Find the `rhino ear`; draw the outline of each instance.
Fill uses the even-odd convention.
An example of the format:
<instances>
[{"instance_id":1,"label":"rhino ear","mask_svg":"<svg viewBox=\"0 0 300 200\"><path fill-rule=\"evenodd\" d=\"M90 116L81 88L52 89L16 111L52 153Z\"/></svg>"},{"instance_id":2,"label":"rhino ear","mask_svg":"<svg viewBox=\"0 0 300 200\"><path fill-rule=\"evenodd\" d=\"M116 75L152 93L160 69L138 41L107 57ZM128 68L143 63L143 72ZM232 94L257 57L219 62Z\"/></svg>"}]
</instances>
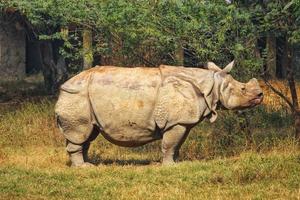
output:
<instances>
[{"instance_id":1,"label":"rhino ear","mask_svg":"<svg viewBox=\"0 0 300 200\"><path fill-rule=\"evenodd\" d=\"M207 67L209 70L216 71L222 71L222 69L218 67L215 63L211 62L209 62L207 63Z\"/></svg>"},{"instance_id":2,"label":"rhino ear","mask_svg":"<svg viewBox=\"0 0 300 200\"><path fill-rule=\"evenodd\" d=\"M234 64L234 60L226 66L222 71L226 73L229 73L232 69Z\"/></svg>"}]
</instances>

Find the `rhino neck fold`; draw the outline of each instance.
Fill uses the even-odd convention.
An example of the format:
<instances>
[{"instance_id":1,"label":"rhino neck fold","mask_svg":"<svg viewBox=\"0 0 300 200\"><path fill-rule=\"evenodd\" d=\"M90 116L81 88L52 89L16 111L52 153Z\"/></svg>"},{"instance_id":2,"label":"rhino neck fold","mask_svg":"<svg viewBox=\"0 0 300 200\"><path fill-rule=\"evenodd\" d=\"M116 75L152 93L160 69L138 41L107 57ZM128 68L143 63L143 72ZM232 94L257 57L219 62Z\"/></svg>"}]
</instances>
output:
<instances>
[{"instance_id":1,"label":"rhino neck fold","mask_svg":"<svg viewBox=\"0 0 300 200\"><path fill-rule=\"evenodd\" d=\"M159 66L162 74L162 87L169 82L164 80L170 80L170 77L174 77L190 84L199 98L203 98L207 107L204 111L202 105L198 110L203 110L201 114L199 112L199 117L210 117L211 122L215 121L217 117L216 107L219 100L219 94L220 82L216 76L214 71L198 68L172 67L174 66ZM200 99L197 103L198 104L200 103Z\"/></svg>"},{"instance_id":2,"label":"rhino neck fold","mask_svg":"<svg viewBox=\"0 0 300 200\"><path fill-rule=\"evenodd\" d=\"M220 83L217 77L215 72L213 72L213 74L212 78L213 84L209 92L205 94L204 95L205 100L209 109L209 114L208 112L206 113L209 118L209 119L211 123L215 121L217 118L217 110L216 112L218 102L219 100L219 93Z\"/></svg>"}]
</instances>

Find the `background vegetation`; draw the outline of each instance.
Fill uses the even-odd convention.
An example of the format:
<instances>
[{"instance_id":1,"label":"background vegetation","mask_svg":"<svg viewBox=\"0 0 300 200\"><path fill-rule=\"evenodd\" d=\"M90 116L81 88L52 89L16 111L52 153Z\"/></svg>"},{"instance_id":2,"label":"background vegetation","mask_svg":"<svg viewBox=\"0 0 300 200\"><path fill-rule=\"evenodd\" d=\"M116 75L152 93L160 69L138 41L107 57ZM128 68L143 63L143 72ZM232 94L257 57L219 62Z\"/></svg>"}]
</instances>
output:
<instances>
[{"instance_id":1,"label":"background vegetation","mask_svg":"<svg viewBox=\"0 0 300 200\"><path fill-rule=\"evenodd\" d=\"M268 62L264 46L257 47L257 40L274 34L277 38L281 37L291 43L296 43L300 40L299 31L299 6L297 1L276 0L271 2L267 1L234 1L230 3L223 1L150 1L140 0L136 1L124 0L111 1L85 0L50 0L46 2L39 0L6 0L0 2L0 8L7 12L13 9L18 12L23 20L32 40L39 40L55 42L62 41L60 52L69 62L67 66L69 71L81 71L83 65L78 62L85 56L93 56L96 64L111 64L131 66L143 65L150 66L156 66L162 63L169 64L185 64L191 66L197 66L210 60L222 65L226 64L234 58L239 62L237 72L245 77L251 72L258 70L263 62ZM84 46L83 36L92 37L92 52L87 52ZM260 51L260 59L256 54L256 50ZM93 34L85 34L88 30Z\"/></svg>"},{"instance_id":2,"label":"background vegetation","mask_svg":"<svg viewBox=\"0 0 300 200\"><path fill-rule=\"evenodd\" d=\"M20 21L26 30L27 39L38 43L44 60L40 69L44 75L35 75L18 82L2 82L0 86L0 199L173 199L300 199L300 160L299 141L295 136L299 111L298 107L297 66L294 61L300 37L299 25L300 5L299 0L253 1L169 1L119 0L115 1L81 0L0 0L1 17L12 16ZM201 66L208 61L213 61L222 66L234 58L237 62L233 75L241 81L253 76L260 77L265 96L264 104L254 109L242 113L231 111L221 111L217 123L204 122L195 127L182 149L180 159L182 163L175 166L167 167L160 166L160 143L156 142L142 147L131 149L118 147L109 143L100 136L91 146L91 159L98 167L91 169L71 169L64 147L65 141L55 126L53 111L59 85L69 77L96 64L110 64L128 66L157 66L161 64L169 64L191 66Z\"/></svg>"}]
</instances>

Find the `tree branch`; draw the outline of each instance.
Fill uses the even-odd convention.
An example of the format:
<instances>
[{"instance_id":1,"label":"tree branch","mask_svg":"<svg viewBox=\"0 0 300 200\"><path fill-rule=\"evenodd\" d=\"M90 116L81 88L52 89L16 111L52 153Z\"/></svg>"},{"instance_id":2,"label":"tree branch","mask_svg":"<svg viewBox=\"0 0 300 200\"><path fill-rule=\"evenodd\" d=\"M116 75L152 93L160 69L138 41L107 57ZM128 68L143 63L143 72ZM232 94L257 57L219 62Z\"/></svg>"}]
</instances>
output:
<instances>
[{"instance_id":1,"label":"tree branch","mask_svg":"<svg viewBox=\"0 0 300 200\"><path fill-rule=\"evenodd\" d=\"M133 55L141 59L142 61L143 62L148 65L150 65L150 67L156 67L156 65L150 61L146 59L142 56L140 56L140 55L133 52L132 53ZM117 44L120 44L119 40L120 42L120 40L118 36L114 35L115 34L110 31L112 37Z\"/></svg>"},{"instance_id":2,"label":"tree branch","mask_svg":"<svg viewBox=\"0 0 300 200\"><path fill-rule=\"evenodd\" d=\"M285 96L271 84L268 80L263 77L263 79L265 83L272 91L283 99L289 106L292 110L292 111L296 111L296 109L294 107L293 103Z\"/></svg>"}]
</instances>

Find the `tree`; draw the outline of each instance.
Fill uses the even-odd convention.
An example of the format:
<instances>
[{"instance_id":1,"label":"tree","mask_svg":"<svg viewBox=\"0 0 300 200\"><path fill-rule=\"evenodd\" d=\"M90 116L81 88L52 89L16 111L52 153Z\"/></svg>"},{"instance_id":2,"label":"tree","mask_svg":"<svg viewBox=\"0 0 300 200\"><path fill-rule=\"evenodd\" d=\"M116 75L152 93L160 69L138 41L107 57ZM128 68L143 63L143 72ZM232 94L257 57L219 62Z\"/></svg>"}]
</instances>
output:
<instances>
[{"instance_id":1,"label":"tree","mask_svg":"<svg viewBox=\"0 0 300 200\"><path fill-rule=\"evenodd\" d=\"M297 14L299 7L299 3L297 6L296 1L276 0L278 1L262 3L261 4L264 10L264 16L259 16L260 20L259 27L260 25L259 35L268 35L267 38L267 48L269 48L267 58L267 65L274 75L274 58L277 53L273 50L275 45L274 33L276 33L275 36L280 37L284 39L282 65L287 73L286 79L288 83L291 96L291 99L290 99L284 95L269 82L267 77L263 77L266 84L288 104L294 117L295 132L295 136L299 141L300 137L300 114L297 91L296 88L294 67L292 66L293 50L293 44L300 41L299 38L299 15Z\"/></svg>"},{"instance_id":2,"label":"tree","mask_svg":"<svg viewBox=\"0 0 300 200\"><path fill-rule=\"evenodd\" d=\"M93 38L92 37L92 31L88 29L85 28L83 31L83 64L83 69L88 69L92 67L93 63L93 57L92 42Z\"/></svg>"}]
</instances>

